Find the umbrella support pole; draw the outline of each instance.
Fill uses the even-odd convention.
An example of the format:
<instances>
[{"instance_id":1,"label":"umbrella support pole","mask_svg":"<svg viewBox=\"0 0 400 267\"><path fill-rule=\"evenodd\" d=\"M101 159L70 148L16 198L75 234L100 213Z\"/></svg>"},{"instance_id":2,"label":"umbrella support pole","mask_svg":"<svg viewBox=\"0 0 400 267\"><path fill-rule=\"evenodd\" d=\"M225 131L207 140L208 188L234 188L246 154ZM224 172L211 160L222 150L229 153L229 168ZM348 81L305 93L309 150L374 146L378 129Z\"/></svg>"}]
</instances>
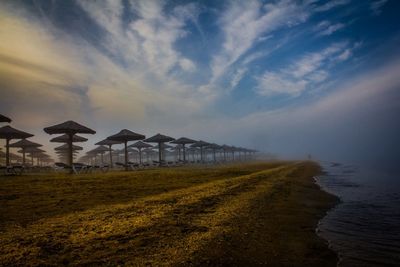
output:
<instances>
[{"instance_id":1,"label":"umbrella support pole","mask_svg":"<svg viewBox=\"0 0 400 267\"><path fill-rule=\"evenodd\" d=\"M112 157L112 152L111 145L109 145L109 149L110 161L110 168L114 167L113 166Z\"/></svg>"},{"instance_id":2,"label":"umbrella support pole","mask_svg":"<svg viewBox=\"0 0 400 267\"><path fill-rule=\"evenodd\" d=\"M162 152L161 143L158 143L159 147L159 164L161 167L162 163Z\"/></svg>"},{"instance_id":3,"label":"umbrella support pole","mask_svg":"<svg viewBox=\"0 0 400 267\"><path fill-rule=\"evenodd\" d=\"M186 155L185 144L183 144L183 162L186 163Z\"/></svg>"},{"instance_id":4,"label":"umbrella support pole","mask_svg":"<svg viewBox=\"0 0 400 267\"><path fill-rule=\"evenodd\" d=\"M9 143L10 139L6 139L6 166L9 166L10 164L9 149Z\"/></svg>"},{"instance_id":5,"label":"umbrella support pole","mask_svg":"<svg viewBox=\"0 0 400 267\"><path fill-rule=\"evenodd\" d=\"M23 165L25 168L25 148L22 148L23 153L22 151L23 157Z\"/></svg>"},{"instance_id":6,"label":"umbrella support pole","mask_svg":"<svg viewBox=\"0 0 400 267\"><path fill-rule=\"evenodd\" d=\"M70 167L70 174L73 174L74 173L73 166L73 148L72 144L73 138L73 134L69 133L68 136L69 137L68 144L69 148L68 146L69 151L68 151L69 153L68 158L69 156L68 160L68 164Z\"/></svg>"},{"instance_id":7,"label":"umbrella support pole","mask_svg":"<svg viewBox=\"0 0 400 267\"><path fill-rule=\"evenodd\" d=\"M128 156L127 145L127 141L124 142L125 150L125 170L128 171Z\"/></svg>"}]
</instances>

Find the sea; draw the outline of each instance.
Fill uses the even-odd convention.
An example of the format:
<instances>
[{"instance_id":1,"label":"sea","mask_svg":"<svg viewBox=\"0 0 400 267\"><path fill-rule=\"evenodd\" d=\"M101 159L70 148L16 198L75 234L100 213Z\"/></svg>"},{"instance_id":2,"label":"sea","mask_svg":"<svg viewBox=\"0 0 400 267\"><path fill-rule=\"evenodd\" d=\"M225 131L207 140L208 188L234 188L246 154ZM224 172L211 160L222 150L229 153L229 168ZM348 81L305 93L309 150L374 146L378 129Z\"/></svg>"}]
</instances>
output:
<instances>
[{"instance_id":1,"label":"sea","mask_svg":"<svg viewBox=\"0 0 400 267\"><path fill-rule=\"evenodd\" d=\"M340 198L340 203L331 210L327 214L320 222L317 231L320 236L328 241L330 248L339 255L338 266L344 267L364 266L400 266L400 175L377 172L361 166L328 162L321 162L325 174L316 177L316 183L324 190Z\"/></svg>"}]
</instances>

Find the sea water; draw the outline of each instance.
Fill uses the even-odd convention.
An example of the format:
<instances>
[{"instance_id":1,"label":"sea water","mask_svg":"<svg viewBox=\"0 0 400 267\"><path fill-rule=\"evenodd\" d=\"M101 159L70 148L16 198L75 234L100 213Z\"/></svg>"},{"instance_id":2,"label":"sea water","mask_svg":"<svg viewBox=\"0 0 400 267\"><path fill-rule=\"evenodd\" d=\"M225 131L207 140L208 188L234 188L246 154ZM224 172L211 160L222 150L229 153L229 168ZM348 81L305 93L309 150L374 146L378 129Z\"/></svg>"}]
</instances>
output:
<instances>
[{"instance_id":1,"label":"sea water","mask_svg":"<svg viewBox=\"0 0 400 267\"><path fill-rule=\"evenodd\" d=\"M320 236L327 240L331 248L339 254L338 266L400 266L400 176L379 173L357 166L323 162L322 165L326 173L316 178L317 183L326 191L339 197L341 202L326 215L320 222L318 229Z\"/></svg>"}]
</instances>

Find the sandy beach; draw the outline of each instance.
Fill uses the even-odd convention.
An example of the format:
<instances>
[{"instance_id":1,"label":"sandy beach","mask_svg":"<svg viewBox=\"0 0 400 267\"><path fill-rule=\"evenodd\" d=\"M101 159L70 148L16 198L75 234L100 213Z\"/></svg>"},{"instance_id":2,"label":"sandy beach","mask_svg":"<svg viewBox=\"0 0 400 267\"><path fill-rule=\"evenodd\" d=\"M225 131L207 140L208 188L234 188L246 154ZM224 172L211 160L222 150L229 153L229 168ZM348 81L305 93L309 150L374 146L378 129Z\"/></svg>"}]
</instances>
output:
<instances>
[{"instance_id":1,"label":"sandy beach","mask_svg":"<svg viewBox=\"0 0 400 267\"><path fill-rule=\"evenodd\" d=\"M317 224L327 211L337 203L337 199L321 190L314 182L313 177L320 172L320 167L312 162L258 162L252 163L229 165L167 168L129 172L98 173L70 176L62 174L25 175L17 177L0 177L0 265L8 266L17 265L73 265L184 266L336 266L337 257L315 233Z\"/></svg>"}]
</instances>

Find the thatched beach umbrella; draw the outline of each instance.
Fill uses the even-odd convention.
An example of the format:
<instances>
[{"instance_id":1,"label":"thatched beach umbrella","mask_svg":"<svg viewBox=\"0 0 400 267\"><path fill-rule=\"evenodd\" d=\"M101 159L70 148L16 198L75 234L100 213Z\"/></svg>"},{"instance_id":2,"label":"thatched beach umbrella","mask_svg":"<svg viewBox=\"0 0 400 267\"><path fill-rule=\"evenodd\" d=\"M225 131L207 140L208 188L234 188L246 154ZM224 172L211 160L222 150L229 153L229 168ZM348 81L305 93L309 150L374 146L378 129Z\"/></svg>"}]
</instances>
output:
<instances>
[{"instance_id":1,"label":"thatched beach umbrella","mask_svg":"<svg viewBox=\"0 0 400 267\"><path fill-rule=\"evenodd\" d=\"M210 149L213 151L213 161L216 162L216 151L217 149L221 149L221 146L218 145L214 143L211 144L206 147Z\"/></svg>"},{"instance_id":2,"label":"thatched beach umbrella","mask_svg":"<svg viewBox=\"0 0 400 267\"><path fill-rule=\"evenodd\" d=\"M142 149L151 148L152 146L152 145L145 143L141 141L139 141L135 143L129 146L129 147L133 147L138 149L139 153L139 164L142 164Z\"/></svg>"},{"instance_id":3,"label":"thatched beach umbrella","mask_svg":"<svg viewBox=\"0 0 400 267\"><path fill-rule=\"evenodd\" d=\"M51 139L50 142L63 143L68 143L69 141L69 136L66 134L59 136ZM84 142L88 141L88 139L77 135L73 135L72 140L73 143L78 142Z\"/></svg>"},{"instance_id":4,"label":"thatched beach umbrella","mask_svg":"<svg viewBox=\"0 0 400 267\"><path fill-rule=\"evenodd\" d=\"M162 162L162 144L166 142L170 142L175 140L174 138L164 135L158 133L158 134L155 135L151 137L144 140L144 142L153 143L157 143L159 148L159 163L161 166Z\"/></svg>"},{"instance_id":5,"label":"thatched beach umbrella","mask_svg":"<svg viewBox=\"0 0 400 267\"><path fill-rule=\"evenodd\" d=\"M235 152L239 151L238 150L238 148L234 146L231 146L232 159L234 162L235 158Z\"/></svg>"},{"instance_id":6,"label":"thatched beach umbrella","mask_svg":"<svg viewBox=\"0 0 400 267\"><path fill-rule=\"evenodd\" d=\"M5 116L0 114L0 122L5 122L10 123L12 120L9 118Z\"/></svg>"},{"instance_id":7,"label":"thatched beach umbrella","mask_svg":"<svg viewBox=\"0 0 400 267\"><path fill-rule=\"evenodd\" d=\"M110 167L113 167L112 156L112 145L116 144L120 144L122 142L118 141L114 141L106 139L103 140L96 143L94 144L97 145L103 145L108 146L110 161Z\"/></svg>"},{"instance_id":8,"label":"thatched beach umbrella","mask_svg":"<svg viewBox=\"0 0 400 267\"><path fill-rule=\"evenodd\" d=\"M105 152L109 150L108 148L102 145L99 146L92 150L94 153L102 155L101 156L101 163L103 166L104 162L103 156Z\"/></svg>"},{"instance_id":9,"label":"thatched beach umbrella","mask_svg":"<svg viewBox=\"0 0 400 267\"><path fill-rule=\"evenodd\" d=\"M182 138L175 139L177 140L170 142L176 144L180 144L182 145L183 153L183 159L185 163L186 161L186 150L185 145L187 144L191 144L196 143L196 141L185 137L180 137Z\"/></svg>"},{"instance_id":10,"label":"thatched beach umbrella","mask_svg":"<svg viewBox=\"0 0 400 267\"><path fill-rule=\"evenodd\" d=\"M26 149L30 147L40 147L43 145L24 139L21 140L15 143L9 145L9 147L13 147L20 148L22 149L23 159L23 165L25 165L25 157Z\"/></svg>"},{"instance_id":11,"label":"thatched beach umbrella","mask_svg":"<svg viewBox=\"0 0 400 267\"><path fill-rule=\"evenodd\" d=\"M148 164L150 157L151 157L156 153L157 153L154 149L150 148L145 148L147 149L143 149L142 152L144 152L146 155L146 161Z\"/></svg>"},{"instance_id":12,"label":"thatched beach umbrella","mask_svg":"<svg viewBox=\"0 0 400 267\"><path fill-rule=\"evenodd\" d=\"M163 143L161 145L161 149L165 149L163 150L167 149L171 149L176 147ZM159 145L156 146L159 147Z\"/></svg>"},{"instance_id":13,"label":"thatched beach umbrella","mask_svg":"<svg viewBox=\"0 0 400 267\"><path fill-rule=\"evenodd\" d=\"M128 153L128 163L131 161L129 160L131 157L132 155L133 157L133 161L138 162L139 156L139 151L136 149L132 147L127 146L129 147L127 149Z\"/></svg>"},{"instance_id":14,"label":"thatched beach umbrella","mask_svg":"<svg viewBox=\"0 0 400 267\"><path fill-rule=\"evenodd\" d=\"M25 152L30 154L31 158L31 163L33 167L34 164L34 160L33 162L34 155L35 157L39 154L45 152L45 150L40 149L37 147L29 147L25 149ZM20 150L19 152L21 152Z\"/></svg>"},{"instance_id":15,"label":"thatched beach umbrella","mask_svg":"<svg viewBox=\"0 0 400 267\"><path fill-rule=\"evenodd\" d=\"M141 134L136 133L126 129L123 129L118 133L107 138L109 140L116 141L124 143L125 161L125 169L127 170L129 169L127 163L128 165L128 157L127 142L129 141L133 141L145 139L145 136Z\"/></svg>"},{"instance_id":16,"label":"thatched beach umbrella","mask_svg":"<svg viewBox=\"0 0 400 267\"><path fill-rule=\"evenodd\" d=\"M7 167L10 163L9 154L9 144L10 140L15 139L23 139L28 138L33 136L33 135L16 129L9 126L5 126L0 128L0 139L5 139L6 141L6 163Z\"/></svg>"},{"instance_id":17,"label":"thatched beach umbrella","mask_svg":"<svg viewBox=\"0 0 400 267\"><path fill-rule=\"evenodd\" d=\"M224 144L224 145L221 146L222 150L223 148L224 157L224 161L226 161L226 153L232 150L232 147L229 146Z\"/></svg>"},{"instance_id":18,"label":"thatched beach umbrella","mask_svg":"<svg viewBox=\"0 0 400 267\"><path fill-rule=\"evenodd\" d=\"M21 159L23 158L18 155L13 153L9 153L10 161L15 160L13 161L18 161L16 162L23 160Z\"/></svg>"},{"instance_id":19,"label":"thatched beach umbrella","mask_svg":"<svg viewBox=\"0 0 400 267\"><path fill-rule=\"evenodd\" d=\"M200 148L201 162L203 162L203 148L209 145L210 145L210 144L204 141L200 140L201 141L198 141L192 144L191 147L198 147Z\"/></svg>"},{"instance_id":20,"label":"thatched beach umbrella","mask_svg":"<svg viewBox=\"0 0 400 267\"><path fill-rule=\"evenodd\" d=\"M196 154L200 149L195 147L190 147L186 149L186 151L188 154L188 159L191 153L192 155L192 161L195 162L196 160L195 156Z\"/></svg>"},{"instance_id":21,"label":"thatched beach umbrella","mask_svg":"<svg viewBox=\"0 0 400 267\"><path fill-rule=\"evenodd\" d=\"M73 121L66 121L66 122L52 126L44 128L44 131L49 134L67 134L69 139L67 143L67 144L69 148L69 157L68 164L71 168L70 172L71 174L73 173L72 164L73 166L72 146L73 140L73 136L78 133L85 134L93 134L97 133L93 130L80 124Z\"/></svg>"},{"instance_id":22,"label":"thatched beach umbrella","mask_svg":"<svg viewBox=\"0 0 400 267\"><path fill-rule=\"evenodd\" d=\"M161 146L162 159L165 161L166 161L166 157L170 151L166 150L169 149L175 149L175 147L164 143L162 143ZM159 148L160 151L160 145L155 146Z\"/></svg>"},{"instance_id":23,"label":"thatched beach umbrella","mask_svg":"<svg viewBox=\"0 0 400 267\"><path fill-rule=\"evenodd\" d=\"M51 161L51 157L48 155L44 153L40 153L37 157L39 162L39 166L42 166L44 162L45 163Z\"/></svg>"}]
</instances>

